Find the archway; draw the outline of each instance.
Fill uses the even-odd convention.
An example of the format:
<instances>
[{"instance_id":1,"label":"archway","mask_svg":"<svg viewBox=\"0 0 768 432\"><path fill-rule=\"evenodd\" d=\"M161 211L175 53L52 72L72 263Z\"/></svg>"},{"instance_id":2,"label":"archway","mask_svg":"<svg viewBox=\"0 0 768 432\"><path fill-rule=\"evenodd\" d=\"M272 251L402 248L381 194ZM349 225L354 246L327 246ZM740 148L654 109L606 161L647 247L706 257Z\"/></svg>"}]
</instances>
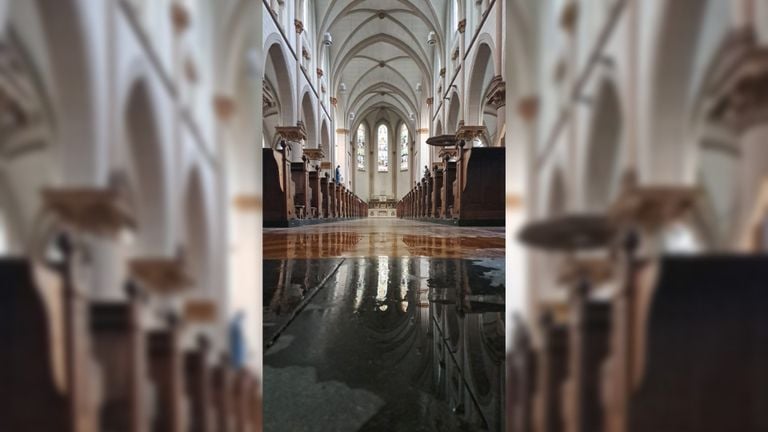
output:
<instances>
[{"instance_id":1,"label":"archway","mask_svg":"<svg viewBox=\"0 0 768 432\"><path fill-rule=\"evenodd\" d=\"M469 78L467 91L466 118L466 124L471 125L480 125L484 117L485 109L485 95L494 76L495 70L493 63L493 54L491 49L488 44L484 43L477 48Z\"/></svg>"}]
</instances>

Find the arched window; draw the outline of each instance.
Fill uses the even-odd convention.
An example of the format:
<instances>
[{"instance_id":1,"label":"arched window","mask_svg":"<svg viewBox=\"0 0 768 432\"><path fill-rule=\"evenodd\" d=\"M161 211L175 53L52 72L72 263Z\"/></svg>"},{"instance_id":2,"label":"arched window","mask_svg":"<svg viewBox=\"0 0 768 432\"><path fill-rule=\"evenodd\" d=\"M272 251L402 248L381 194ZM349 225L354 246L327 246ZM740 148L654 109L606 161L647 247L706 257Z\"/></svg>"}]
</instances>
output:
<instances>
[{"instance_id":1,"label":"arched window","mask_svg":"<svg viewBox=\"0 0 768 432\"><path fill-rule=\"evenodd\" d=\"M365 139L366 131L365 127L362 123L358 128L357 132L356 143L357 170L361 171L365 171L365 156L366 150Z\"/></svg>"},{"instance_id":2,"label":"arched window","mask_svg":"<svg viewBox=\"0 0 768 432\"><path fill-rule=\"evenodd\" d=\"M388 172L388 131L386 126L382 124L378 128L377 136L378 148L378 172Z\"/></svg>"},{"instance_id":3,"label":"arched window","mask_svg":"<svg viewBox=\"0 0 768 432\"><path fill-rule=\"evenodd\" d=\"M408 171L408 166L409 146L408 148L409 135L408 130L405 124L401 125L400 138L400 171Z\"/></svg>"}]
</instances>

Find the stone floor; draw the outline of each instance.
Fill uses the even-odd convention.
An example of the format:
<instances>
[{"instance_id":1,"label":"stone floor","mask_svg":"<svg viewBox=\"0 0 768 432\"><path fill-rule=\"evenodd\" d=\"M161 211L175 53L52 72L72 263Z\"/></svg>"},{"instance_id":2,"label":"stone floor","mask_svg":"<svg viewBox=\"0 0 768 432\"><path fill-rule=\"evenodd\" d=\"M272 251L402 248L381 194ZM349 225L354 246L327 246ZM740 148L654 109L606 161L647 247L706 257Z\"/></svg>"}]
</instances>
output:
<instances>
[{"instance_id":1,"label":"stone floor","mask_svg":"<svg viewBox=\"0 0 768 432\"><path fill-rule=\"evenodd\" d=\"M264 431L503 431L504 335L504 228L452 227L392 219L375 219L287 229L266 229L264 235L264 340Z\"/></svg>"}]
</instances>

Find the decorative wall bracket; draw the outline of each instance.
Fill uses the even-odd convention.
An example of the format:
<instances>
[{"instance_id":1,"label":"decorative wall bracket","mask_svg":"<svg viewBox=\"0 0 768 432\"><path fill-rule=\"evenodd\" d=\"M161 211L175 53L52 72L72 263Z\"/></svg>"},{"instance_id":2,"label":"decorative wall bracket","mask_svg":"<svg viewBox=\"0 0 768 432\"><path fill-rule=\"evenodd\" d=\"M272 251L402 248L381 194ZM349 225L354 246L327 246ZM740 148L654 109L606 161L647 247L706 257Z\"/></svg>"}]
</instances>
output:
<instances>
[{"instance_id":1,"label":"decorative wall bracket","mask_svg":"<svg viewBox=\"0 0 768 432\"><path fill-rule=\"evenodd\" d=\"M136 221L122 202L117 191L104 188L49 188L42 191L43 201L46 208L57 216L65 223L80 231L98 235L115 236L124 229L136 229Z\"/></svg>"},{"instance_id":2,"label":"decorative wall bracket","mask_svg":"<svg viewBox=\"0 0 768 432\"><path fill-rule=\"evenodd\" d=\"M176 294L190 287L193 283L192 279L185 271L183 262L179 258L156 257L144 257L132 259L129 263L129 270L131 275L138 281L142 283L144 287L153 292L162 295L171 295Z\"/></svg>"}]
</instances>

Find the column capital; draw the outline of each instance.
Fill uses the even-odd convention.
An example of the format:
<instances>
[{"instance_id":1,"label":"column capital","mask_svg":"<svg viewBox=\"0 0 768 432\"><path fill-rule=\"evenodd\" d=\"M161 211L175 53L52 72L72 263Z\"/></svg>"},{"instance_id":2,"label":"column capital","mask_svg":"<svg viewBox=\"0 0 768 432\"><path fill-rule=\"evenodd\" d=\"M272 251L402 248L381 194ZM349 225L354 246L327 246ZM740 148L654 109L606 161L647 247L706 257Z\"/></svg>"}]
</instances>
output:
<instances>
[{"instance_id":1,"label":"column capital","mask_svg":"<svg viewBox=\"0 0 768 432\"><path fill-rule=\"evenodd\" d=\"M236 109L236 103L232 97L225 95L216 95L213 100L214 110L218 119L222 121L226 121L230 119L233 115Z\"/></svg>"},{"instance_id":2,"label":"column capital","mask_svg":"<svg viewBox=\"0 0 768 432\"><path fill-rule=\"evenodd\" d=\"M466 19L463 19L459 21L457 28L458 32L463 34L465 32L466 28Z\"/></svg>"},{"instance_id":3,"label":"column capital","mask_svg":"<svg viewBox=\"0 0 768 432\"><path fill-rule=\"evenodd\" d=\"M276 127L276 131L280 137L290 142L299 142L307 140L306 131L302 122L297 122L297 126L280 126Z\"/></svg>"},{"instance_id":4,"label":"column capital","mask_svg":"<svg viewBox=\"0 0 768 432\"><path fill-rule=\"evenodd\" d=\"M523 98L518 101L518 114L526 121L533 121L538 114L539 108L539 100L537 96L532 95Z\"/></svg>"},{"instance_id":5,"label":"column capital","mask_svg":"<svg viewBox=\"0 0 768 432\"><path fill-rule=\"evenodd\" d=\"M578 3L574 0L567 0L566 4L563 5L560 16L560 25L563 30L571 34L575 31L579 16L579 12Z\"/></svg>"},{"instance_id":6,"label":"column capital","mask_svg":"<svg viewBox=\"0 0 768 432\"><path fill-rule=\"evenodd\" d=\"M302 21L298 19L295 19L294 22L295 27L296 31L298 34L302 34L304 30L304 25Z\"/></svg>"},{"instance_id":7,"label":"column capital","mask_svg":"<svg viewBox=\"0 0 768 432\"><path fill-rule=\"evenodd\" d=\"M434 101L434 98L432 97L430 97L426 99L426 103L428 106L432 106Z\"/></svg>"},{"instance_id":8,"label":"column capital","mask_svg":"<svg viewBox=\"0 0 768 432\"><path fill-rule=\"evenodd\" d=\"M456 139L459 140L470 141L487 133L487 127L480 125L476 125L468 126L461 124L456 134Z\"/></svg>"},{"instance_id":9,"label":"column capital","mask_svg":"<svg viewBox=\"0 0 768 432\"><path fill-rule=\"evenodd\" d=\"M734 32L723 44L715 57L715 64L706 79L708 93L715 95L703 109L709 120L722 124L736 131L743 131L758 124L768 123L768 49L759 46L752 32Z\"/></svg>"},{"instance_id":10,"label":"column capital","mask_svg":"<svg viewBox=\"0 0 768 432\"><path fill-rule=\"evenodd\" d=\"M170 14L173 27L176 33L182 33L188 29L190 25L191 21L191 17L188 9L182 4L178 2L175 2L171 4Z\"/></svg>"}]
</instances>

